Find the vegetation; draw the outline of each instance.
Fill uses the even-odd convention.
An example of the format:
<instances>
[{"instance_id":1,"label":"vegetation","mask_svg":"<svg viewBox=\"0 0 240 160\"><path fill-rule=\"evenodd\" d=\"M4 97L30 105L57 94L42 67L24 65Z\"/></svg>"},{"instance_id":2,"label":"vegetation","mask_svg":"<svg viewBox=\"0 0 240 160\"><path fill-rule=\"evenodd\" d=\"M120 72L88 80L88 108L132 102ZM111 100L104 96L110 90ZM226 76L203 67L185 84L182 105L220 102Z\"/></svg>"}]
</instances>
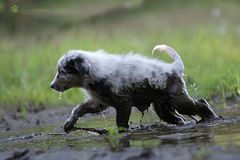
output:
<instances>
[{"instance_id":1,"label":"vegetation","mask_svg":"<svg viewBox=\"0 0 240 160\"><path fill-rule=\"evenodd\" d=\"M171 1L168 3L160 1L149 5L144 5L145 1L136 0L123 2L115 1L99 1L95 2L83 1L69 1L67 4L63 1L56 6L51 0L48 4L43 3L39 4L40 10L32 4L27 7L19 6L14 6L12 10L17 16L14 30L9 31L7 25L1 25L0 35L0 102L2 106L32 106L47 105L53 106L79 103L82 98L82 93L77 89L70 90L63 94L61 100L59 100L59 95L50 89L49 85L54 76L55 72L56 64L61 55L70 49L92 50L103 49L109 52L118 54L125 53L132 51L148 56L152 56L151 51L154 45L164 43L174 47L180 54L184 62L186 70L186 81L191 95L195 97L210 97L214 95L219 95L225 97L240 92L240 58L239 54L240 48L240 25L238 20L240 16L240 6L238 1L188 1L188 3L181 4L177 1ZM154 57L162 59L161 54L155 54ZM0 13L2 8L3 4L0 4Z\"/></svg>"}]
</instances>

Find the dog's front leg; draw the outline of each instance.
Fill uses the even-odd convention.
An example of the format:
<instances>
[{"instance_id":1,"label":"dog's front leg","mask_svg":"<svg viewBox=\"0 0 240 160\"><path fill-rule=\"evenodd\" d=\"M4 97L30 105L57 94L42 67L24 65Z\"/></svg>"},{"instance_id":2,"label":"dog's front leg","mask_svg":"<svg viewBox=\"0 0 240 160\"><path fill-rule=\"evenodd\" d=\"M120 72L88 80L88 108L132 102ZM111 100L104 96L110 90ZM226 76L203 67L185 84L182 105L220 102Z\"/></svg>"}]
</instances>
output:
<instances>
[{"instance_id":1,"label":"dog's front leg","mask_svg":"<svg viewBox=\"0 0 240 160\"><path fill-rule=\"evenodd\" d=\"M131 107L127 106L128 107L123 106L119 108L116 107L116 121L118 129L119 132L123 132L128 131L129 126L128 123L131 112Z\"/></svg>"},{"instance_id":2,"label":"dog's front leg","mask_svg":"<svg viewBox=\"0 0 240 160\"><path fill-rule=\"evenodd\" d=\"M72 110L71 114L67 120L65 121L64 126L64 131L67 133L69 133L73 128L77 121L79 117L81 117L87 113L96 113L100 112L105 109L107 108L107 106L100 104L93 100L89 100L87 101L79 104Z\"/></svg>"}]
</instances>

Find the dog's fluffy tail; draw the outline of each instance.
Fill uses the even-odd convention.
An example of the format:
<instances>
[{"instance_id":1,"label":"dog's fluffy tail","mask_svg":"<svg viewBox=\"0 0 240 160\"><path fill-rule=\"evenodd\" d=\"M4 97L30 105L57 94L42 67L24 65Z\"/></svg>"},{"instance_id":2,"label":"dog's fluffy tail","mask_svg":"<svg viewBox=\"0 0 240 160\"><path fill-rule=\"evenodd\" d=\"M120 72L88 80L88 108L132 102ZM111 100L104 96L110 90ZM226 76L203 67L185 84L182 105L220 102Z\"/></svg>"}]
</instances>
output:
<instances>
[{"instance_id":1,"label":"dog's fluffy tail","mask_svg":"<svg viewBox=\"0 0 240 160\"><path fill-rule=\"evenodd\" d=\"M174 68L178 73L183 74L184 70L184 66L180 56L178 54L174 49L164 44L160 44L162 45L157 45L153 48L152 53L153 54L156 50L163 51L169 55L174 61L173 63L174 67Z\"/></svg>"}]
</instances>

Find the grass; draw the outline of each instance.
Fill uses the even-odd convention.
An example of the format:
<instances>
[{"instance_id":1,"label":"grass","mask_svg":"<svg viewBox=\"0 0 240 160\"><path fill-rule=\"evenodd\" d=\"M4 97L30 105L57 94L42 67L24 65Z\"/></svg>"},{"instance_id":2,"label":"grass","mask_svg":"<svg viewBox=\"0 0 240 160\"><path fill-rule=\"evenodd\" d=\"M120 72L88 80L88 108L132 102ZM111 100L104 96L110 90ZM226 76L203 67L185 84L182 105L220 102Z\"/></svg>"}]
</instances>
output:
<instances>
[{"instance_id":1,"label":"grass","mask_svg":"<svg viewBox=\"0 0 240 160\"><path fill-rule=\"evenodd\" d=\"M83 99L82 93L77 89L70 90L63 94L60 101L58 93L52 91L49 87L49 85L54 76L56 64L61 55L70 49L95 50L102 48L112 53L124 53L132 51L149 56L154 45L161 43L167 44L175 48L181 56L184 62L186 70L186 80L190 94L195 97L210 97L215 94L223 96L228 96L240 89L240 58L239 54L240 48L240 24L236 21L240 14L239 12L240 8L237 1L215 1L209 4L206 2L199 5L196 0L185 5L177 6L173 4L147 9L139 7L136 9L128 10L124 15L106 15L100 19L93 22L83 22L72 25L64 30L57 30L57 25L55 30L45 24L28 32L25 30L20 30L12 35L1 31L0 44L0 100L1 106L30 106L46 105L53 106L71 104L75 104L79 102ZM214 18L214 10L221 13ZM54 21L61 21L61 17L55 17ZM155 54L155 58L161 58L160 54ZM92 14L86 14L85 20Z\"/></svg>"}]
</instances>

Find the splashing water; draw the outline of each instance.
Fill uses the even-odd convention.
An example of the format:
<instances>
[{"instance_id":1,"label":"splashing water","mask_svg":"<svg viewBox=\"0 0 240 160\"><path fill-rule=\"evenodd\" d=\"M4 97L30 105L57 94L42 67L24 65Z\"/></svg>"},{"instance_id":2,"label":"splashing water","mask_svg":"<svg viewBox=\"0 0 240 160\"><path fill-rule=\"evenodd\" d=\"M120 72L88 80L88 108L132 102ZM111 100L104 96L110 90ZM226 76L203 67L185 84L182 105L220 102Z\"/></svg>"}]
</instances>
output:
<instances>
[{"instance_id":1,"label":"splashing water","mask_svg":"<svg viewBox=\"0 0 240 160\"><path fill-rule=\"evenodd\" d=\"M60 91L59 94L59 100L61 100L62 93Z\"/></svg>"},{"instance_id":2,"label":"splashing water","mask_svg":"<svg viewBox=\"0 0 240 160\"><path fill-rule=\"evenodd\" d=\"M106 124L107 124L107 120L103 112L103 111L100 112L102 116L103 117ZM101 110L99 107L98 105L98 109Z\"/></svg>"},{"instance_id":3,"label":"splashing water","mask_svg":"<svg viewBox=\"0 0 240 160\"><path fill-rule=\"evenodd\" d=\"M101 110L101 114L104 119L105 123L107 123L106 117L105 116L103 112Z\"/></svg>"},{"instance_id":4,"label":"splashing water","mask_svg":"<svg viewBox=\"0 0 240 160\"><path fill-rule=\"evenodd\" d=\"M198 89L196 85L196 83L194 83L190 85L190 90L193 91L197 91Z\"/></svg>"}]
</instances>

